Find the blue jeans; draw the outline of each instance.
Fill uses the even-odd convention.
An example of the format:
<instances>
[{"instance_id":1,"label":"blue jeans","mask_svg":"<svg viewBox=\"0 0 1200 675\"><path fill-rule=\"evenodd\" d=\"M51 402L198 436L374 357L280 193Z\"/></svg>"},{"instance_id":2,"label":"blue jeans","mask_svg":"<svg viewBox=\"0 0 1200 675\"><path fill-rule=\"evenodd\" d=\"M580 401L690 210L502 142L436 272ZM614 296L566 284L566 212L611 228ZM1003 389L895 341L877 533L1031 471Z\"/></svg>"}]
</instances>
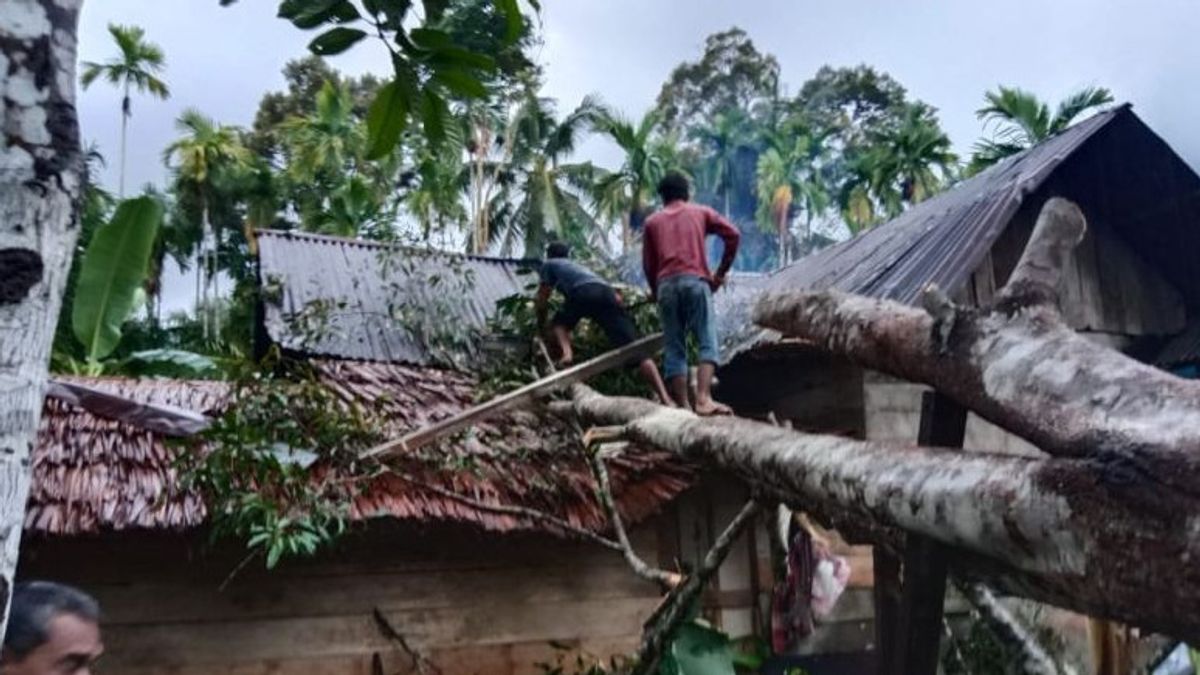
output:
<instances>
[{"instance_id":1,"label":"blue jeans","mask_svg":"<svg viewBox=\"0 0 1200 675\"><path fill-rule=\"evenodd\" d=\"M687 337L689 333L695 336L699 346L699 361L717 364L719 360L715 316L712 304L712 293L707 281L692 275L677 275L660 280L657 291L657 301L665 339L664 358L664 376L669 378L687 375Z\"/></svg>"}]
</instances>

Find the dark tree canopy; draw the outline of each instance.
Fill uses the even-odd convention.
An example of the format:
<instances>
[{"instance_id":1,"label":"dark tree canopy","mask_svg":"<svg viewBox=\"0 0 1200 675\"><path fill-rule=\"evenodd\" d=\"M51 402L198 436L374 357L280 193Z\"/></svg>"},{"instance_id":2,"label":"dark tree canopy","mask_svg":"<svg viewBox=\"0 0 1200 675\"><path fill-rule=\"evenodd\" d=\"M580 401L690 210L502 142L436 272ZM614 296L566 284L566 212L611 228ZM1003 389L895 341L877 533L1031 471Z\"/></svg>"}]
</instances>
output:
<instances>
[{"instance_id":1,"label":"dark tree canopy","mask_svg":"<svg viewBox=\"0 0 1200 675\"><path fill-rule=\"evenodd\" d=\"M801 113L817 128L835 134L849 147L861 145L871 133L882 133L901 124L909 103L905 88L891 76L866 65L841 68L823 66L811 79L804 83L794 101L795 110ZM915 105L929 108L925 104L915 101Z\"/></svg>"},{"instance_id":2,"label":"dark tree canopy","mask_svg":"<svg viewBox=\"0 0 1200 675\"><path fill-rule=\"evenodd\" d=\"M359 78L346 77L332 67L321 57L310 55L287 62L283 69L286 86L284 91L268 92L260 101L252 130L246 140L247 147L264 158L275 163L281 152L281 140L278 134L280 125L289 118L303 116L311 113L318 94L326 82L348 87L353 98L355 116L361 120L382 83L370 73Z\"/></svg>"},{"instance_id":3,"label":"dark tree canopy","mask_svg":"<svg viewBox=\"0 0 1200 675\"><path fill-rule=\"evenodd\" d=\"M760 103L773 100L777 91L780 68L774 56L760 53L744 30L735 27L723 32L712 34L706 40L704 52L699 61L683 63L676 67L661 89L657 103L665 128L673 130L692 127L710 120L719 112L731 109L751 111Z\"/></svg>"}]
</instances>

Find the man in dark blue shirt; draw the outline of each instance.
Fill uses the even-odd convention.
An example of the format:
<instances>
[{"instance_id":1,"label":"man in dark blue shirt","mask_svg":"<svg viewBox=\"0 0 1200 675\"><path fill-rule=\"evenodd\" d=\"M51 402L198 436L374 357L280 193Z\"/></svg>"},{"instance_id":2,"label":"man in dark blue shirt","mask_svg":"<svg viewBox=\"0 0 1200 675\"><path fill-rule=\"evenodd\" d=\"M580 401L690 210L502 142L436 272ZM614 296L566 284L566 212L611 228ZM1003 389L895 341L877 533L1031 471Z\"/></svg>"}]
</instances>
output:
<instances>
[{"instance_id":1,"label":"man in dark blue shirt","mask_svg":"<svg viewBox=\"0 0 1200 675\"><path fill-rule=\"evenodd\" d=\"M614 349L628 344L636 340L636 328L612 286L589 269L569 259L569 247L561 242L553 242L547 248L545 261L539 271L540 284L535 301L538 325L543 327L546 322L547 302L553 291L558 290L565 298L564 306L554 317L551 325L560 351L560 365L568 365L574 360L570 334L581 319L588 318L599 324ZM654 390L657 397L666 405L673 405L657 367L652 359L646 357L638 365L639 371Z\"/></svg>"}]
</instances>

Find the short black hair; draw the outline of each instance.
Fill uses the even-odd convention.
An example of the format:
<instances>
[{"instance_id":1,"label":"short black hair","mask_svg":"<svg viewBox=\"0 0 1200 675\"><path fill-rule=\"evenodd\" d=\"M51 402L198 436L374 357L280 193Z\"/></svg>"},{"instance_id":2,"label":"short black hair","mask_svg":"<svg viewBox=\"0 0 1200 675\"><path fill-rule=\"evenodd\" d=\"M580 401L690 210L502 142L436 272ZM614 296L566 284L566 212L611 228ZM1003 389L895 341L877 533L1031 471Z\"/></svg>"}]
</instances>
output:
<instances>
[{"instance_id":1,"label":"short black hair","mask_svg":"<svg viewBox=\"0 0 1200 675\"><path fill-rule=\"evenodd\" d=\"M69 614L97 624L100 619L100 608L95 599L77 588L49 581L28 581L15 584L4 642L4 649L18 659L22 659L49 639L49 627L52 620L63 614Z\"/></svg>"},{"instance_id":2,"label":"short black hair","mask_svg":"<svg viewBox=\"0 0 1200 675\"><path fill-rule=\"evenodd\" d=\"M657 187L657 191L664 205L676 201L689 199L690 187L688 178L678 171L669 171L660 181Z\"/></svg>"},{"instance_id":3,"label":"short black hair","mask_svg":"<svg viewBox=\"0 0 1200 675\"><path fill-rule=\"evenodd\" d=\"M569 257L570 251L569 247L565 242L559 241L553 241L547 245L546 252L547 258L565 258Z\"/></svg>"}]
</instances>

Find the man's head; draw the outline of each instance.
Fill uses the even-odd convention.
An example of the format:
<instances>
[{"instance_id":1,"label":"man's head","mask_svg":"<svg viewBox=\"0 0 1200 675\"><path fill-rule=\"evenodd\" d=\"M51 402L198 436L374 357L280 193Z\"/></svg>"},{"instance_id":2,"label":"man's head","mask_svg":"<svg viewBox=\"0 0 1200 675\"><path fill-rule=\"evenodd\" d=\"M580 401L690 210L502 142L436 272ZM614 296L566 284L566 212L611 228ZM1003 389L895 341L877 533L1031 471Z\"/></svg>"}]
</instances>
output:
<instances>
[{"instance_id":1,"label":"man's head","mask_svg":"<svg viewBox=\"0 0 1200 675\"><path fill-rule=\"evenodd\" d=\"M686 201L689 197L690 188L688 179L681 173L674 171L670 171L662 178L657 187L657 191L664 205L670 204L676 201Z\"/></svg>"},{"instance_id":2,"label":"man's head","mask_svg":"<svg viewBox=\"0 0 1200 675\"><path fill-rule=\"evenodd\" d=\"M88 675L92 665L103 651L99 628L100 610L95 600L80 590L60 584L42 581L17 583L14 590L0 662L0 672L4 675Z\"/></svg>"},{"instance_id":3,"label":"man's head","mask_svg":"<svg viewBox=\"0 0 1200 675\"><path fill-rule=\"evenodd\" d=\"M569 247L566 243L559 241L554 241L547 246L546 253L547 258L551 259L560 258L568 258L570 253Z\"/></svg>"}]
</instances>

